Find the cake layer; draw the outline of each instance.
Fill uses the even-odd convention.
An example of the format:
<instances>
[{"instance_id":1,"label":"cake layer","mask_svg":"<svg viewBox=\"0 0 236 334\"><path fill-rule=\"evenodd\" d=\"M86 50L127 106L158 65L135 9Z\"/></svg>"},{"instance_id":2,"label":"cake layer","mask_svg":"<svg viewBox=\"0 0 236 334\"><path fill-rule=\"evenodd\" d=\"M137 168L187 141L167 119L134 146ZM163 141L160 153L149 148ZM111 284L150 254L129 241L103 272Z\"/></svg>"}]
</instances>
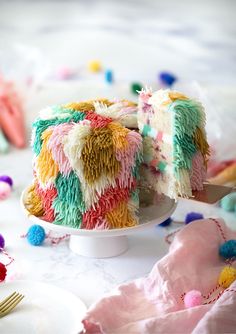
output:
<instances>
[{"instance_id":1,"label":"cake layer","mask_svg":"<svg viewBox=\"0 0 236 334\"><path fill-rule=\"evenodd\" d=\"M205 127L205 115L203 107L199 102L189 98L179 92L167 90L160 90L154 93L147 89L140 92L138 116L138 127L144 138L144 165L142 169L142 176L147 184L159 194L164 194L175 199L179 197L191 197L193 190L202 190L206 174L206 170L207 158L209 154L209 148L206 140Z\"/></svg>"}]
</instances>

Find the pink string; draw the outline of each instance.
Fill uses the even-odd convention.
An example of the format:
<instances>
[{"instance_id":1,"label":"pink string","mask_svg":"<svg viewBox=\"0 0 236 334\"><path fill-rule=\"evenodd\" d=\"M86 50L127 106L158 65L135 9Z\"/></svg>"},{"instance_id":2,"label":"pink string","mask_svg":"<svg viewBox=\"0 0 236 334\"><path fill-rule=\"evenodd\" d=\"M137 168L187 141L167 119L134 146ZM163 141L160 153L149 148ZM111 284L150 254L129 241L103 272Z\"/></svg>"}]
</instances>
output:
<instances>
[{"instance_id":1,"label":"pink string","mask_svg":"<svg viewBox=\"0 0 236 334\"><path fill-rule=\"evenodd\" d=\"M168 240L171 238L176 235L176 234L182 230L182 228L180 228L172 232L165 236L165 242L170 245L171 244L173 240Z\"/></svg>"},{"instance_id":2,"label":"pink string","mask_svg":"<svg viewBox=\"0 0 236 334\"><path fill-rule=\"evenodd\" d=\"M6 251L5 252L3 248L0 248L0 250L3 254L7 256L10 261L9 263L4 266L6 266L10 265L14 260L13 256L12 258Z\"/></svg>"},{"instance_id":3,"label":"pink string","mask_svg":"<svg viewBox=\"0 0 236 334\"><path fill-rule=\"evenodd\" d=\"M220 224L216 219L212 218L209 219L214 222L215 222L219 230L224 241L225 243L227 241L226 237L222 228Z\"/></svg>"},{"instance_id":4,"label":"pink string","mask_svg":"<svg viewBox=\"0 0 236 334\"><path fill-rule=\"evenodd\" d=\"M50 235L50 231L49 234L47 236L48 239L50 239L52 245L56 245L58 244L62 241L71 236L69 235L71 234L66 234L60 237L51 237Z\"/></svg>"},{"instance_id":5,"label":"pink string","mask_svg":"<svg viewBox=\"0 0 236 334\"><path fill-rule=\"evenodd\" d=\"M58 244L62 241L71 236L69 235L71 234L66 234L60 237L51 237L51 230L46 236L47 239L50 239L51 244L54 245ZM20 235L21 238L23 238L27 237L27 234L29 233Z\"/></svg>"},{"instance_id":6,"label":"pink string","mask_svg":"<svg viewBox=\"0 0 236 334\"><path fill-rule=\"evenodd\" d=\"M236 292L236 290L234 289L226 289L221 291L220 291L217 296L213 299L205 302L203 305L206 305L211 304L218 300L224 292ZM226 241L227 243L227 239L225 234L222 228L220 223L217 219L211 218L209 219L214 222L217 226L222 237L225 243ZM222 287L222 284L218 284L206 295L202 295L203 298L207 300L211 297L213 293L217 291L218 289ZM167 235L165 239L167 243L169 243L170 245L171 241L169 239L170 237L174 235L182 229L181 227L180 229ZM226 259L225 262L227 265L231 266L235 260L235 258L231 258L233 259ZM183 293L180 297L183 302L184 302L184 297L186 294L187 293Z\"/></svg>"},{"instance_id":7,"label":"pink string","mask_svg":"<svg viewBox=\"0 0 236 334\"><path fill-rule=\"evenodd\" d=\"M227 290L223 290L219 292L219 293L214 299L204 303L204 305L210 304L213 303L219 299L223 293L228 292L236 292L236 290L234 289L225 289Z\"/></svg>"}]
</instances>

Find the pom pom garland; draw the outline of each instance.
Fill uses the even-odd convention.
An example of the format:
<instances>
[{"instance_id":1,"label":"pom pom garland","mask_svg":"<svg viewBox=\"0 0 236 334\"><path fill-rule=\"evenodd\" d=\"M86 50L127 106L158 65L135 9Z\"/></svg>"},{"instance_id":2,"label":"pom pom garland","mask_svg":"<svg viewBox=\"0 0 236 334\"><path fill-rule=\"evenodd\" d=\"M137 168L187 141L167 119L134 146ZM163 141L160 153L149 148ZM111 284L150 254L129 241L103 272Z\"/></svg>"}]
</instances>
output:
<instances>
[{"instance_id":1,"label":"pom pom garland","mask_svg":"<svg viewBox=\"0 0 236 334\"><path fill-rule=\"evenodd\" d=\"M114 81L113 74L114 73L110 70L106 70L105 73L105 81L110 84Z\"/></svg>"},{"instance_id":2,"label":"pom pom garland","mask_svg":"<svg viewBox=\"0 0 236 334\"><path fill-rule=\"evenodd\" d=\"M131 86L130 88L132 93L137 95L138 94L140 93L138 92L142 90L142 86L141 84L137 82L133 82L132 84L131 82Z\"/></svg>"},{"instance_id":3,"label":"pom pom garland","mask_svg":"<svg viewBox=\"0 0 236 334\"><path fill-rule=\"evenodd\" d=\"M11 192L11 187L8 183L1 181L0 184L0 200L4 200L8 198L10 196Z\"/></svg>"},{"instance_id":4,"label":"pom pom garland","mask_svg":"<svg viewBox=\"0 0 236 334\"><path fill-rule=\"evenodd\" d=\"M192 290L185 294L184 299L184 303L186 308L188 308L198 306L203 304L203 298L201 292L197 290Z\"/></svg>"},{"instance_id":5,"label":"pom pom garland","mask_svg":"<svg viewBox=\"0 0 236 334\"><path fill-rule=\"evenodd\" d=\"M89 71L94 73L99 72L101 71L102 67L101 62L97 60L93 60L88 63L88 67Z\"/></svg>"},{"instance_id":6,"label":"pom pom garland","mask_svg":"<svg viewBox=\"0 0 236 334\"><path fill-rule=\"evenodd\" d=\"M177 79L174 75L168 72L162 72L159 74L159 78L161 82L163 85L171 87Z\"/></svg>"},{"instance_id":7,"label":"pom pom garland","mask_svg":"<svg viewBox=\"0 0 236 334\"><path fill-rule=\"evenodd\" d=\"M22 235L21 237L26 237L29 243L33 246L38 246L42 245L42 244L46 238L50 239L52 244L54 245L59 243L70 236L69 234L66 234L60 237L51 237L49 232L47 235L44 229L44 228L39 225L35 224L30 227L26 235Z\"/></svg>"},{"instance_id":8,"label":"pom pom garland","mask_svg":"<svg viewBox=\"0 0 236 334\"><path fill-rule=\"evenodd\" d=\"M224 267L220 274L218 281L219 285L225 288L228 288L236 279L236 269L230 266L225 266L227 267Z\"/></svg>"},{"instance_id":9,"label":"pom pom garland","mask_svg":"<svg viewBox=\"0 0 236 334\"><path fill-rule=\"evenodd\" d=\"M0 282L4 281L6 277L7 273L7 266L11 264L14 260L11 256L10 257L6 251L4 251L5 243L5 241L2 235L0 233L0 252L4 254L4 255L8 257L9 261L10 262L5 265L1 262L0 263Z\"/></svg>"},{"instance_id":10,"label":"pom pom garland","mask_svg":"<svg viewBox=\"0 0 236 334\"><path fill-rule=\"evenodd\" d=\"M185 224L187 224L191 223L191 222L199 219L203 219L204 217L201 213L191 212L190 212L186 215L185 220ZM173 221L173 220L171 217L169 218L162 223L157 226L165 227L168 226L173 222L176 223L181 224L181 222L177 222Z\"/></svg>"},{"instance_id":11,"label":"pom pom garland","mask_svg":"<svg viewBox=\"0 0 236 334\"><path fill-rule=\"evenodd\" d=\"M5 182L9 184L9 186L13 187L13 181L11 177L7 175L1 175L0 178L0 182Z\"/></svg>"},{"instance_id":12,"label":"pom pom garland","mask_svg":"<svg viewBox=\"0 0 236 334\"><path fill-rule=\"evenodd\" d=\"M236 240L226 240L226 237L219 221L213 218L210 218L211 221L215 223L222 237L225 242L221 245L219 249L219 253L222 257L226 259L225 263L228 264L222 270L218 278L218 283L207 295L203 295L200 291L196 290L192 290L187 293L182 294L181 298L186 308L192 307L204 304L204 305L213 303L218 300L225 291L231 291L236 292L236 289L229 289L230 285L236 280L236 269L232 265L235 259L236 253ZM171 233L168 237L178 232L178 230ZM217 294L216 293L218 289L222 289ZM166 242L170 243L167 237ZM213 299L210 297L214 294ZM205 301L203 304L203 299Z\"/></svg>"},{"instance_id":13,"label":"pom pom garland","mask_svg":"<svg viewBox=\"0 0 236 334\"><path fill-rule=\"evenodd\" d=\"M159 226L164 227L169 226L172 222L173 221L171 217L169 217L169 218L165 220L165 221L158 225Z\"/></svg>"},{"instance_id":14,"label":"pom pom garland","mask_svg":"<svg viewBox=\"0 0 236 334\"><path fill-rule=\"evenodd\" d=\"M191 212L187 214L185 218L185 224L188 224L196 220L199 220L204 218L204 216L200 213L195 212Z\"/></svg>"},{"instance_id":15,"label":"pom pom garland","mask_svg":"<svg viewBox=\"0 0 236 334\"><path fill-rule=\"evenodd\" d=\"M219 254L224 258L227 259L232 259L230 258L236 257L236 240L228 240L228 241L221 245L219 250Z\"/></svg>"},{"instance_id":16,"label":"pom pom garland","mask_svg":"<svg viewBox=\"0 0 236 334\"><path fill-rule=\"evenodd\" d=\"M0 262L0 282L4 281L6 277L7 273L7 269L5 265L4 264Z\"/></svg>"},{"instance_id":17,"label":"pom pom garland","mask_svg":"<svg viewBox=\"0 0 236 334\"><path fill-rule=\"evenodd\" d=\"M44 241L46 236L44 228L39 225L32 225L29 229L27 235L27 239L30 244L34 246L38 246L42 244Z\"/></svg>"},{"instance_id":18,"label":"pom pom garland","mask_svg":"<svg viewBox=\"0 0 236 334\"><path fill-rule=\"evenodd\" d=\"M224 197L220 202L220 206L226 211L232 212L235 211L236 213L236 192L232 193Z\"/></svg>"},{"instance_id":19,"label":"pom pom garland","mask_svg":"<svg viewBox=\"0 0 236 334\"><path fill-rule=\"evenodd\" d=\"M1 250L5 248L5 240L3 236L2 235L1 233L0 236L0 253L1 251Z\"/></svg>"}]
</instances>

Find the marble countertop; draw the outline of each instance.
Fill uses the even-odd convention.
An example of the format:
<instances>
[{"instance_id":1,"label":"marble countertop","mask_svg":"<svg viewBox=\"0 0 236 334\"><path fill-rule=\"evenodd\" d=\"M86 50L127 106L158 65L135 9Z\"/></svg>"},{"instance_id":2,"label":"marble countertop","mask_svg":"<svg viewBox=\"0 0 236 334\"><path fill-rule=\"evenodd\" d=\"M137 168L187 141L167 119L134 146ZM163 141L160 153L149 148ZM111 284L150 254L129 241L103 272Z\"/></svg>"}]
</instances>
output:
<instances>
[{"instance_id":1,"label":"marble countertop","mask_svg":"<svg viewBox=\"0 0 236 334\"><path fill-rule=\"evenodd\" d=\"M158 71L166 69L172 71L180 78L179 84L190 90L193 80L200 81L204 87L208 87L207 94L211 102L205 100L209 119L208 127L210 132L212 128L212 120L226 115L230 115L228 123L235 115L235 45L235 1L170 1L104 1L68 1L20 2L1 1L0 22L0 52L1 70L14 79L25 78L26 68L39 84L45 82L57 67L65 64L77 69L86 64L89 59L99 58L107 67L114 69L117 82L141 81L148 84L156 80ZM7 251L16 259L9 269L8 280L20 279L37 280L51 283L70 290L82 299L88 306L117 285L148 274L155 263L166 254L168 248L164 241L164 237L168 230L154 227L142 232L137 232L129 236L129 250L118 257L103 259L95 259L78 256L69 250L67 241L53 247L47 242L42 247L32 247L20 235L26 233L30 223L21 210L19 200L22 191L29 183L32 177L30 149L19 151L12 149L10 153L0 157L0 174L8 174L12 176L15 184L11 197L5 201L0 201L0 232L5 236ZM82 81L77 89L74 82L60 88L62 93L42 97L39 85L37 94L29 90L31 98L27 103L27 119L29 124L36 115L39 109L47 104L62 102L75 97L81 98L85 89ZM230 226L235 228L235 216L225 212L220 208L181 199L173 216L177 220L183 220L187 212L192 211L202 212L207 217L223 217ZM104 95L115 96L116 88L101 87L97 92ZM233 126L225 136L231 139L236 130ZM217 129L217 143L221 142L222 128ZM200 99L205 98L205 91L201 90ZM228 144L220 150L227 150ZM45 91L54 90L52 86ZM90 98L93 92L89 91Z\"/></svg>"},{"instance_id":2,"label":"marble countertop","mask_svg":"<svg viewBox=\"0 0 236 334\"><path fill-rule=\"evenodd\" d=\"M47 240L43 246L35 247L29 245L26 239L19 236L26 233L30 225L30 222L21 209L19 200L22 191L28 184L32 177L31 164L31 151L27 149L20 151L14 150L2 159L1 157L1 174L5 173L11 175L14 180L15 186L10 198L0 202L0 233L6 238L6 248L8 252L15 260L9 268L8 280L22 279L43 281L70 290L78 296L89 306L103 295L111 290L118 285L148 274L155 263L167 253L168 247L164 240L164 237L172 228L149 227L146 231L140 232L136 232L128 236L129 240L129 250L117 257L102 259L96 259L83 257L71 252L68 246L68 241L64 241L58 245L52 246ZM224 212L223 210L215 206L197 203L193 201L181 200L178 204L177 208L173 215L176 221L183 220L187 212L195 211L203 213L207 217L223 217L229 226L236 229L234 214ZM174 228L179 227L175 223Z\"/></svg>"}]
</instances>

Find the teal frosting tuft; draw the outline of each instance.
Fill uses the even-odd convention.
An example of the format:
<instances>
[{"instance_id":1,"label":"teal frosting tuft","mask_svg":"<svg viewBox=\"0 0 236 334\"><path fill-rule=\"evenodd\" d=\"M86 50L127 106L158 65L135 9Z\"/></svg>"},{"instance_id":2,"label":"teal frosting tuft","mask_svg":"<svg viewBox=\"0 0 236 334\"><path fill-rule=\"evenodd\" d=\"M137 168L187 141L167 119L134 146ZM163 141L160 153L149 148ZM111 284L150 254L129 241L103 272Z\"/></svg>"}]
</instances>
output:
<instances>
[{"instance_id":1,"label":"teal frosting tuft","mask_svg":"<svg viewBox=\"0 0 236 334\"><path fill-rule=\"evenodd\" d=\"M171 111L173 115L173 126L174 124L173 133L173 144L174 168L175 174L178 179L179 175L179 170L183 168L189 170L192 168L192 160L194 155L197 151L194 141L194 132L196 131L197 127L202 128L205 122L205 118L203 108L201 104L197 101L193 100L181 100L179 99L170 104L168 111Z\"/></svg>"},{"instance_id":2,"label":"teal frosting tuft","mask_svg":"<svg viewBox=\"0 0 236 334\"><path fill-rule=\"evenodd\" d=\"M41 139L42 134L48 127L57 125L65 123L74 122L76 123L83 120L85 117L85 113L81 112L74 112L74 113L64 118L60 118L56 117L51 119L45 119L47 120L41 119L37 119L33 124L34 129L35 127L35 136L33 146L33 150L36 155L39 155L42 145L42 137ZM65 113L66 111L68 109L65 109Z\"/></svg>"}]
</instances>

